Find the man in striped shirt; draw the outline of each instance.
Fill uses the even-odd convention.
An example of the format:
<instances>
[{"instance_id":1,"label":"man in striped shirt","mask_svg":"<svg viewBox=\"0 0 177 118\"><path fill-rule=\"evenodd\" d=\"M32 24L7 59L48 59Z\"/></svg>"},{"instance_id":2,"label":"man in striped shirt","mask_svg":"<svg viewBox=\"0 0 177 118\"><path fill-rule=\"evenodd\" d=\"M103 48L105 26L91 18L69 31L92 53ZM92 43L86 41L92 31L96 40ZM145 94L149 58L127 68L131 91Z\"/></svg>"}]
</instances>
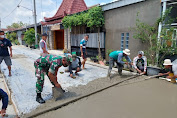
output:
<instances>
[{"instance_id":1,"label":"man in striped shirt","mask_svg":"<svg viewBox=\"0 0 177 118\"><path fill-rule=\"evenodd\" d=\"M143 51L139 51L138 53L138 57L137 55L133 60L133 65L135 69L136 69L139 74L146 74L147 64L147 59L144 55L144 52Z\"/></svg>"},{"instance_id":2,"label":"man in striped shirt","mask_svg":"<svg viewBox=\"0 0 177 118\"><path fill-rule=\"evenodd\" d=\"M87 53L86 48L87 42L89 38L89 35L87 35L84 37L85 38L81 40L80 45L81 55L83 59L82 63L83 67L83 69L85 69L85 65L87 58Z\"/></svg>"}]
</instances>

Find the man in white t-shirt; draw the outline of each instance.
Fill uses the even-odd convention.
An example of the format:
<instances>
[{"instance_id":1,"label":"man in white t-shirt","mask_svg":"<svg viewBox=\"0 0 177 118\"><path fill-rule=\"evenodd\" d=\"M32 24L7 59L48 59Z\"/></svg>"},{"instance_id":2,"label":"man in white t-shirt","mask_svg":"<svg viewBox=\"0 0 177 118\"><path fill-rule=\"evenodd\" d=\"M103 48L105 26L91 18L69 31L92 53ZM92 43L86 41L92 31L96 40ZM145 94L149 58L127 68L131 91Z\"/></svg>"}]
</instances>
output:
<instances>
[{"instance_id":1,"label":"man in white t-shirt","mask_svg":"<svg viewBox=\"0 0 177 118\"><path fill-rule=\"evenodd\" d=\"M45 56L45 55L49 54L46 42L47 38L48 35L45 33L43 34L42 35L42 39L41 39L39 44L41 53L40 54L41 56Z\"/></svg>"},{"instance_id":2,"label":"man in white t-shirt","mask_svg":"<svg viewBox=\"0 0 177 118\"><path fill-rule=\"evenodd\" d=\"M168 76L165 78L172 79L170 80L174 83L176 83L177 73L177 65L172 63L170 59L165 59L164 62L164 64L163 64L166 69L168 69L170 70L166 73L161 73L158 75L164 76Z\"/></svg>"}]
</instances>

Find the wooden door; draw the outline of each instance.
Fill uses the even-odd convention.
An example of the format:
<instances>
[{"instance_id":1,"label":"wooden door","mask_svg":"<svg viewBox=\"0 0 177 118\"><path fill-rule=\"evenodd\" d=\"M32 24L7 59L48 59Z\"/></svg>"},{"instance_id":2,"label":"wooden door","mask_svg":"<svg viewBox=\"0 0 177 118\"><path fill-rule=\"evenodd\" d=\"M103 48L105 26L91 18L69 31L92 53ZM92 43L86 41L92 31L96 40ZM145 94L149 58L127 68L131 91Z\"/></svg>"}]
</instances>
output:
<instances>
[{"instance_id":1,"label":"wooden door","mask_svg":"<svg viewBox=\"0 0 177 118\"><path fill-rule=\"evenodd\" d=\"M56 42L56 48L59 49L64 49L64 30L57 30L59 31L55 31L55 32L56 40L55 38Z\"/></svg>"}]
</instances>

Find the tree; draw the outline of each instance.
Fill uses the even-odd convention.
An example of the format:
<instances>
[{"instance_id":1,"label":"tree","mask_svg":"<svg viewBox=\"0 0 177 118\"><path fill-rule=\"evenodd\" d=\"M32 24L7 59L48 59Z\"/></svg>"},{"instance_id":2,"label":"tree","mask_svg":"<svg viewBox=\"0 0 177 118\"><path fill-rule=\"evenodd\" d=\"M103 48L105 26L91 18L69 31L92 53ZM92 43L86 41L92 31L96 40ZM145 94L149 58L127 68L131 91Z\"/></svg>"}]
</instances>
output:
<instances>
[{"instance_id":1,"label":"tree","mask_svg":"<svg viewBox=\"0 0 177 118\"><path fill-rule=\"evenodd\" d=\"M8 28L21 28L25 26L27 24L25 24L21 21L18 23L13 23L9 26L6 27Z\"/></svg>"},{"instance_id":2,"label":"tree","mask_svg":"<svg viewBox=\"0 0 177 118\"><path fill-rule=\"evenodd\" d=\"M67 28L71 28L73 26L85 25L90 28L92 29L97 28L98 32L98 48L99 56L98 54L99 60L102 60L101 54L100 43L100 36L99 38L100 32L100 27L102 27L103 26L105 22L102 9L101 7L94 7L92 8L87 11L72 15L68 16L65 16L63 20L62 21L64 27Z\"/></svg>"},{"instance_id":3,"label":"tree","mask_svg":"<svg viewBox=\"0 0 177 118\"><path fill-rule=\"evenodd\" d=\"M29 46L30 44L30 46L34 44L35 42L35 31L32 27L31 29L27 30L24 35L24 39Z\"/></svg>"},{"instance_id":4,"label":"tree","mask_svg":"<svg viewBox=\"0 0 177 118\"><path fill-rule=\"evenodd\" d=\"M156 59L156 53L161 53L161 57L159 61L161 63L162 60L165 55L172 55L177 54L175 51L176 49L177 51L176 45L172 45L172 44L169 46L168 42L172 43L172 33L174 32L174 28L171 25L171 23L176 19L172 19L169 15L171 11L172 8L170 8L166 10L164 14L161 18L157 19L156 23L154 25L150 25L141 21L140 20L138 17L138 12L137 14L136 25L136 29L135 27L136 33L134 34L134 38L137 39L141 40L143 44L148 45L149 47L145 52L147 56L149 63L150 64L155 65ZM159 22L162 22L164 25L161 34L161 38L160 43L157 38L158 32L158 28ZM167 31L168 29L168 33Z\"/></svg>"}]
</instances>

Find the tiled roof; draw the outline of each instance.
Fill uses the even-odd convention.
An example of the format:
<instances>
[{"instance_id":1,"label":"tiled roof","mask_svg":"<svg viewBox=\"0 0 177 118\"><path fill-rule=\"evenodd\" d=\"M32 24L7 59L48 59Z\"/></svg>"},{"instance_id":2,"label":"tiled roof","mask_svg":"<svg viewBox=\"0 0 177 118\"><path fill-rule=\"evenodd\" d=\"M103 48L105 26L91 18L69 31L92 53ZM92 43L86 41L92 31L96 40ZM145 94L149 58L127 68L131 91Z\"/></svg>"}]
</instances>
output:
<instances>
[{"instance_id":1,"label":"tiled roof","mask_svg":"<svg viewBox=\"0 0 177 118\"><path fill-rule=\"evenodd\" d=\"M87 7L84 1L85 0L63 0L63 1L57 12L53 17L49 18L44 18L46 22L50 22L51 21L60 19L67 15L73 14L79 12L87 10Z\"/></svg>"}]
</instances>

